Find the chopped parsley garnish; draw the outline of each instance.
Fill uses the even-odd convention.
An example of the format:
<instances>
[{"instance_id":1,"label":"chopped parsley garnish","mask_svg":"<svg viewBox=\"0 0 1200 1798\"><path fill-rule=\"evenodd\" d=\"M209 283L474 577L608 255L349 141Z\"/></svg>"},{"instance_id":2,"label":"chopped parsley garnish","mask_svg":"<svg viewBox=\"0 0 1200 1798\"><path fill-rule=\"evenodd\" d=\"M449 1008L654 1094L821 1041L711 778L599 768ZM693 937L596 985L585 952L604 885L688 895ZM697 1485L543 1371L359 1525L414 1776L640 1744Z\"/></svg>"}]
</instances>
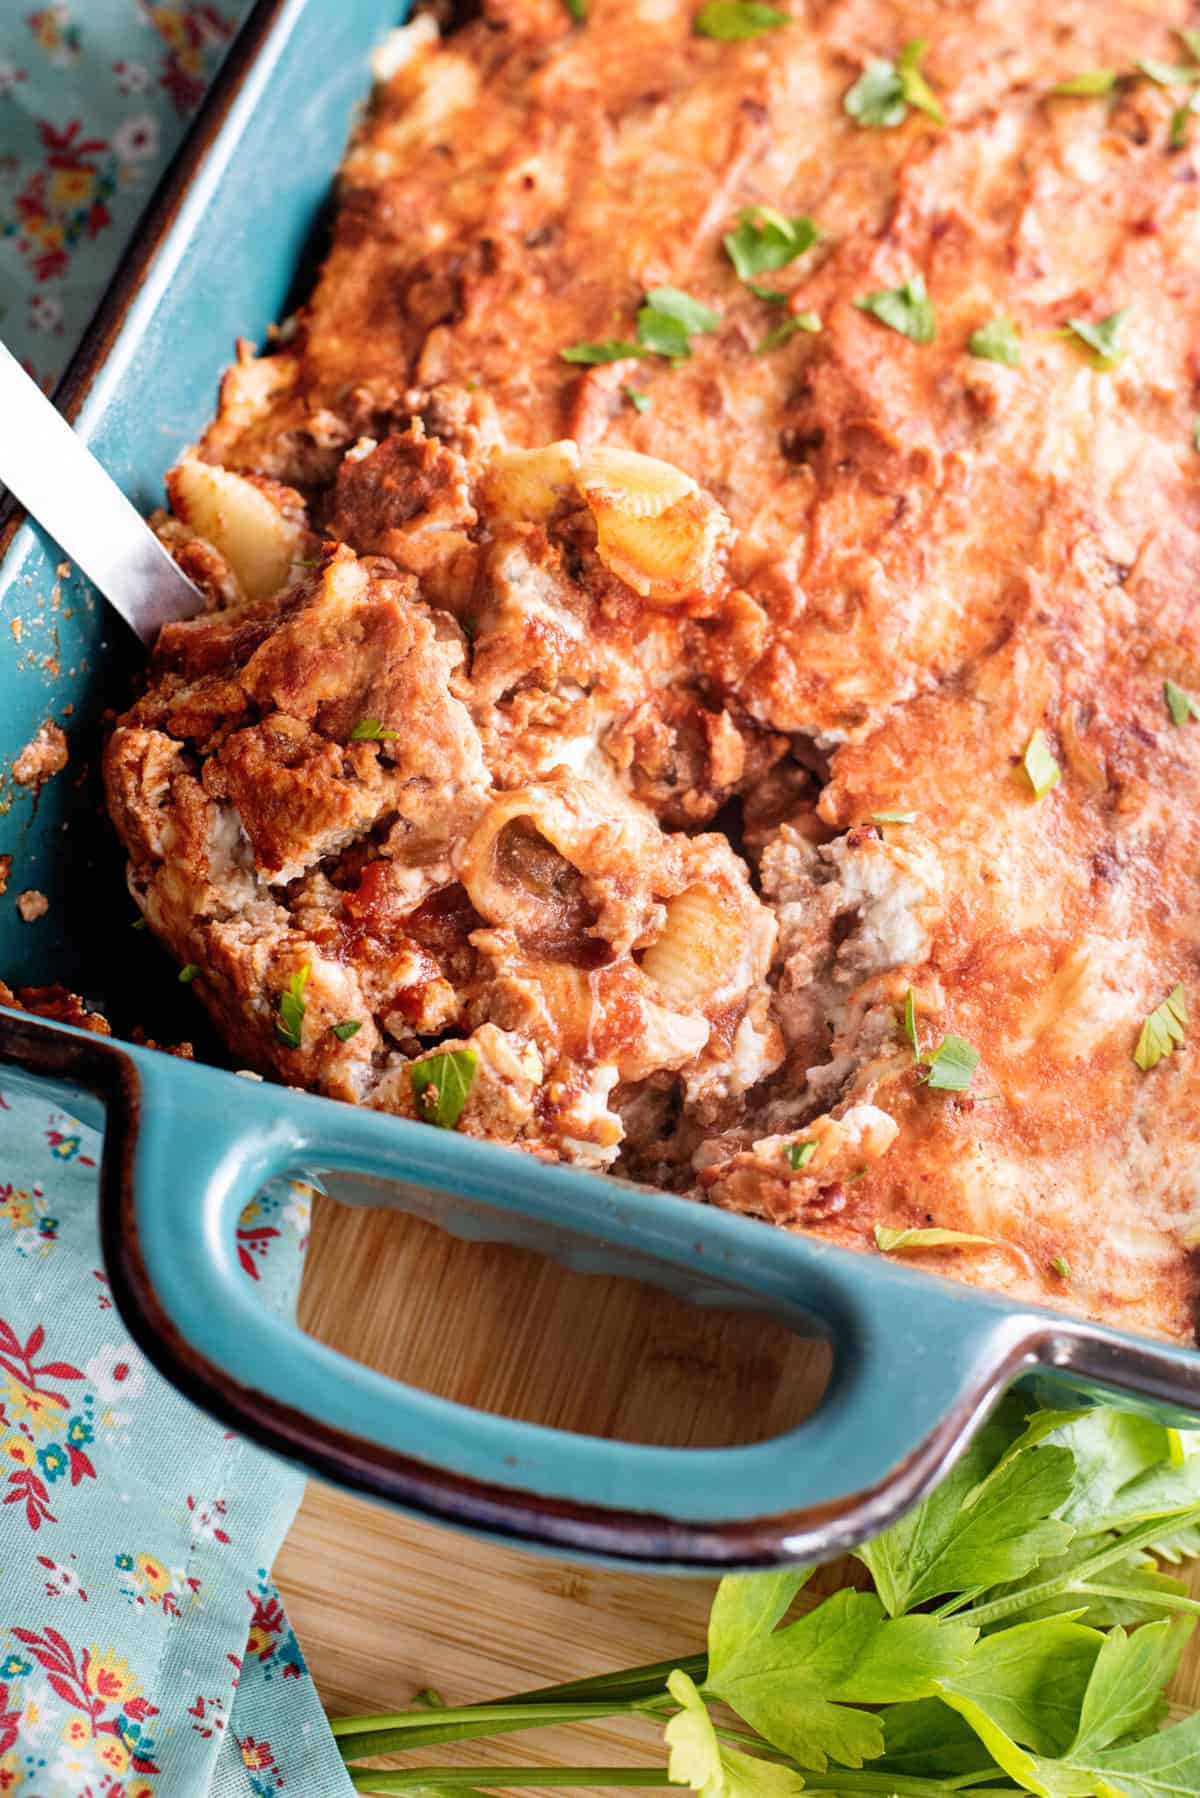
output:
<instances>
[{"instance_id":1,"label":"chopped parsley garnish","mask_svg":"<svg viewBox=\"0 0 1200 1798\"><path fill-rule=\"evenodd\" d=\"M897 288L879 291L854 300L853 304L893 330L919 344L927 344L933 341L936 327L933 306L928 296L923 276L918 273L911 276Z\"/></svg>"},{"instance_id":2,"label":"chopped parsley garnish","mask_svg":"<svg viewBox=\"0 0 1200 1798\"><path fill-rule=\"evenodd\" d=\"M413 1094L419 1115L427 1122L442 1128L452 1130L457 1126L476 1076L478 1060L477 1052L471 1048L443 1052L410 1065L410 1075Z\"/></svg>"},{"instance_id":3,"label":"chopped parsley garnish","mask_svg":"<svg viewBox=\"0 0 1200 1798\"><path fill-rule=\"evenodd\" d=\"M905 1035L912 1048L915 1062L920 1060L920 1052L915 993L913 988L909 985L905 996L903 1025Z\"/></svg>"},{"instance_id":4,"label":"chopped parsley garnish","mask_svg":"<svg viewBox=\"0 0 1200 1798\"><path fill-rule=\"evenodd\" d=\"M146 919L140 916L131 922L131 929L138 931L144 931L148 928Z\"/></svg>"},{"instance_id":5,"label":"chopped parsley garnish","mask_svg":"<svg viewBox=\"0 0 1200 1798\"><path fill-rule=\"evenodd\" d=\"M931 1089L965 1093L968 1089L980 1058L979 1051L964 1039L954 1034L948 1034L929 1060L924 1082Z\"/></svg>"},{"instance_id":6,"label":"chopped parsley garnish","mask_svg":"<svg viewBox=\"0 0 1200 1798\"><path fill-rule=\"evenodd\" d=\"M809 217L804 215L789 218L767 205L741 211L735 230L724 235L723 244L739 279L749 284L753 276L783 268L810 249L820 238L820 231ZM774 290L751 287L760 298L774 297Z\"/></svg>"},{"instance_id":7,"label":"chopped parsley garnish","mask_svg":"<svg viewBox=\"0 0 1200 1798\"><path fill-rule=\"evenodd\" d=\"M1168 136L1168 149L1177 150L1183 147L1187 140L1187 129L1189 119L1193 113L1200 109L1200 93L1196 93L1172 111Z\"/></svg>"},{"instance_id":8,"label":"chopped parsley garnish","mask_svg":"<svg viewBox=\"0 0 1200 1798\"><path fill-rule=\"evenodd\" d=\"M910 106L923 112L939 125L945 124L943 111L919 66L928 46L926 40L916 38L904 46L895 64L885 59L871 60L843 98L843 109L863 127L892 128L904 123Z\"/></svg>"},{"instance_id":9,"label":"chopped parsley garnish","mask_svg":"<svg viewBox=\"0 0 1200 1798\"><path fill-rule=\"evenodd\" d=\"M275 1036L282 1045L298 1050L302 1044L302 1034L306 1008L304 1000L304 994L311 972L311 964L306 963L303 967L291 976L285 989L278 999L278 1013L275 1022Z\"/></svg>"},{"instance_id":10,"label":"chopped parsley garnish","mask_svg":"<svg viewBox=\"0 0 1200 1798\"><path fill-rule=\"evenodd\" d=\"M644 414L651 409L652 402L649 395L631 386L625 386L622 390L625 396L636 412L640 415Z\"/></svg>"},{"instance_id":11,"label":"chopped parsley garnish","mask_svg":"<svg viewBox=\"0 0 1200 1798\"><path fill-rule=\"evenodd\" d=\"M1114 89L1119 79L1118 71L1110 68L1099 68L1082 72L1067 78L1054 85L1050 90L1053 95L1061 97L1098 97L1106 95Z\"/></svg>"},{"instance_id":12,"label":"chopped parsley garnish","mask_svg":"<svg viewBox=\"0 0 1200 1798\"><path fill-rule=\"evenodd\" d=\"M818 1145L815 1140L806 1140L799 1143L786 1145L783 1152L785 1158L792 1169L798 1171L806 1167L816 1153Z\"/></svg>"},{"instance_id":13,"label":"chopped parsley garnish","mask_svg":"<svg viewBox=\"0 0 1200 1798\"><path fill-rule=\"evenodd\" d=\"M926 40L916 39L909 42L903 47L896 65L904 99L910 105L924 113L940 126L945 124L943 111L919 66L928 46Z\"/></svg>"},{"instance_id":14,"label":"chopped parsley garnish","mask_svg":"<svg viewBox=\"0 0 1200 1798\"><path fill-rule=\"evenodd\" d=\"M1181 28L1178 34L1188 53L1200 64L1200 29L1192 28Z\"/></svg>"},{"instance_id":15,"label":"chopped parsley garnish","mask_svg":"<svg viewBox=\"0 0 1200 1798\"><path fill-rule=\"evenodd\" d=\"M572 19L577 22L585 22L587 18L587 0L564 0L565 8Z\"/></svg>"},{"instance_id":16,"label":"chopped parsley garnish","mask_svg":"<svg viewBox=\"0 0 1200 1798\"><path fill-rule=\"evenodd\" d=\"M1156 84L1169 87L1184 84L1200 76L1200 70L1191 65L1177 65L1154 59L1140 59L1136 65L1139 71Z\"/></svg>"},{"instance_id":17,"label":"chopped parsley garnish","mask_svg":"<svg viewBox=\"0 0 1200 1798\"><path fill-rule=\"evenodd\" d=\"M1098 321L1074 317L1067 321L1067 333L1072 333L1094 352L1097 367L1103 369L1113 367L1125 353L1119 346L1119 337L1130 308L1120 308Z\"/></svg>"},{"instance_id":18,"label":"chopped parsley garnish","mask_svg":"<svg viewBox=\"0 0 1200 1798\"><path fill-rule=\"evenodd\" d=\"M642 351L641 346L628 340L615 338L597 342L582 342L559 351L560 359L573 364L594 365L607 364L631 358L640 358Z\"/></svg>"},{"instance_id":19,"label":"chopped parsley garnish","mask_svg":"<svg viewBox=\"0 0 1200 1798\"><path fill-rule=\"evenodd\" d=\"M1054 1257L1051 1264L1054 1272L1064 1280L1069 1280L1071 1276L1071 1271L1069 1263L1065 1257L1060 1254Z\"/></svg>"},{"instance_id":20,"label":"chopped parsley garnish","mask_svg":"<svg viewBox=\"0 0 1200 1798\"><path fill-rule=\"evenodd\" d=\"M1023 757L1023 767L1031 785L1036 799L1040 799L1058 783L1061 777L1061 770L1050 749L1044 733L1040 728L1033 732Z\"/></svg>"},{"instance_id":21,"label":"chopped parsley garnish","mask_svg":"<svg viewBox=\"0 0 1200 1798\"><path fill-rule=\"evenodd\" d=\"M879 823L888 823L898 825L909 825L916 821L917 813L913 812L893 811L874 812L870 816L872 821Z\"/></svg>"},{"instance_id":22,"label":"chopped parsley garnish","mask_svg":"<svg viewBox=\"0 0 1200 1798\"><path fill-rule=\"evenodd\" d=\"M643 348L681 361L690 355L690 336L716 331L721 322L721 315L686 293L674 287L664 286L649 290L637 315L637 339Z\"/></svg>"},{"instance_id":23,"label":"chopped parsley garnish","mask_svg":"<svg viewBox=\"0 0 1200 1798\"><path fill-rule=\"evenodd\" d=\"M883 1253L902 1253L948 1246L984 1246L992 1248L997 1246L993 1239L939 1227L923 1228L892 1229L876 1224L874 1230L876 1247Z\"/></svg>"},{"instance_id":24,"label":"chopped parsley garnish","mask_svg":"<svg viewBox=\"0 0 1200 1798\"><path fill-rule=\"evenodd\" d=\"M756 347L755 354L764 354L777 347L798 333L819 333L822 327L819 316L809 310L788 317L766 334Z\"/></svg>"},{"instance_id":25,"label":"chopped parsley garnish","mask_svg":"<svg viewBox=\"0 0 1200 1798\"><path fill-rule=\"evenodd\" d=\"M200 965L190 961L180 969L177 977L180 983L190 985L201 972Z\"/></svg>"},{"instance_id":26,"label":"chopped parsley garnish","mask_svg":"<svg viewBox=\"0 0 1200 1798\"><path fill-rule=\"evenodd\" d=\"M345 1042L351 1040L362 1029L362 1021L357 1019L349 1019L331 1026L332 1034L340 1041Z\"/></svg>"},{"instance_id":27,"label":"chopped parsley garnish","mask_svg":"<svg viewBox=\"0 0 1200 1798\"><path fill-rule=\"evenodd\" d=\"M1021 348L1013 323L1003 316L996 316L970 334L967 345L968 351L973 357L997 362L1009 367L1019 366L1021 359Z\"/></svg>"},{"instance_id":28,"label":"chopped parsley garnish","mask_svg":"<svg viewBox=\"0 0 1200 1798\"><path fill-rule=\"evenodd\" d=\"M1200 452L1200 413L1194 416L1192 438L1193 436L1193 445L1196 450Z\"/></svg>"},{"instance_id":29,"label":"chopped parsley garnish","mask_svg":"<svg viewBox=\"0 0 1200 1798\"><path fill-rule=\"evenodd\" d=\"M395 738L400 734L395 730L386 728L380 720L367 717L356 724L350 734L352 741L380 741Z\"/></svg>"},{"instance_id":30,"label":"chopped parsley garnish","mask_svg":"<svg viewBox=\"0 0 1200 1798\"><path fill-rule=\"evenodd\" d=\"M1143 1071L1150 1071L1183 1040L1188 1019L1187 1007L1182 985L1177 983L1166 999L1151 1012L1143 1024L1133 1055L1136 1065Z\"/></svg>"},{"instance_id":31,"label":"chopped parsley garnish","mask_svg":"<svg viewBox=\"0 0 1200 1798\"><path fill-rule=\"evenodd\" d=\"M1172 723L1180 727L1191 719L1200 718L1200 704L1186 691L1169 678L1164 681L1164 699Z\"/></svg>"},{"instance_id":32,"label":"chopped parsley garnish","mask_svg":"<svg viewBox=\"0 0 1200 1798\"><path fill-rule=\"evenodd\" d=\"M723 41L732 41L748 39L791 22L789 14L759 0L708 0L695 19L696 34Z\"/></svg>"}]
</instances>

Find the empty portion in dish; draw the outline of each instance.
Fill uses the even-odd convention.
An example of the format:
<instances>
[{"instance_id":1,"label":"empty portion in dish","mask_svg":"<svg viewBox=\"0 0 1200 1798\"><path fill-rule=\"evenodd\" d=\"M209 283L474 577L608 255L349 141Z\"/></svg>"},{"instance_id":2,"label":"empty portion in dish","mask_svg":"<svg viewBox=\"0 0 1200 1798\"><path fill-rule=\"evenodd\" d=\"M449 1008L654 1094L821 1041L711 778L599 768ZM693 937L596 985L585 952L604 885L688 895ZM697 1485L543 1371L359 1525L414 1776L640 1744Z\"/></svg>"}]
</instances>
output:
<instances>
[{"instance_id":1,"label":"empty portion in dish","mask_svg":"<svg viewBox=\"0 0 1200 1798\"><path fill-rule=\"evenodd\" d=\"M1200 690L1197 155L1180 136L1170 89L1138 76L1084 99L1051 92L1073 73L1177 57L1170 25L1116 4L973 6L831 0L742 42L705 40L683 0L591 0L583 27L555 0L485 0L479 19L442 41L428 18L396 35L373 109L346 160L334 246L311 304L261 359L246 350L224 381L218 420L172 474L163 536L213 601L205 617L163 631L145 694L116 726L107 753L107 785L138 905L184 963L239 1061L325 1093L653 1184L1179 1340L1194 1336L1200 1193L1200 1097L1185 1017L1199 974L1200 732L1185 702ZM944 126L915 105L875 127L843 103L864 66L920 38ZM768 225L794 250L742 281L722 240L741 222L760 259ZM1152 1013L1162 1055L1133 1054Z\"/></svg>"}]
</instances>

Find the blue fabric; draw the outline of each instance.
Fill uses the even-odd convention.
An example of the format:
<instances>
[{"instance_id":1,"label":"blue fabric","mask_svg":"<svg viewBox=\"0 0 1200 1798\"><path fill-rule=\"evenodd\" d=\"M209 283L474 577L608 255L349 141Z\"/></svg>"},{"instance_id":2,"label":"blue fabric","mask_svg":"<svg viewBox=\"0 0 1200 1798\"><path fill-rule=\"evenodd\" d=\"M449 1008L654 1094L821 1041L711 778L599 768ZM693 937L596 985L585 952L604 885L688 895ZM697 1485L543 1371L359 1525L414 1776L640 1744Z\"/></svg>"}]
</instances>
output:
<instances>
[{"instance_id":1,"label":"blue fabric","mask_svg":"<svg viewBox=\"0 0 1200 1798\"><path fill-rule=\"evenodd\" d=\"M123 1331L101 1268L96 1215L98 1136L44 1101L0 1087L0 1793L30 1798L261 1798L288 1792L323 1798L351 1792L295 1638L266 1572L299 1502L303 1477L201 1415L151 1370ZM298 1287L311 1195L303 1185L276 1183L245 1210L238 1228L239 1259L265 1305L289 1310Z\"/></svg>"},{"instance_id":2,"label":"blue fabric","mask_svg":"<svg viewBox=\"0 0 1200 1798\"><path fill-rule=\"evenodd\" d=\"M117 264L142 208L249 8L252 0L79 0L33 7L10 0L0 7L0 335L47 390L62 371Z\"/></svg>"}]
</instances>

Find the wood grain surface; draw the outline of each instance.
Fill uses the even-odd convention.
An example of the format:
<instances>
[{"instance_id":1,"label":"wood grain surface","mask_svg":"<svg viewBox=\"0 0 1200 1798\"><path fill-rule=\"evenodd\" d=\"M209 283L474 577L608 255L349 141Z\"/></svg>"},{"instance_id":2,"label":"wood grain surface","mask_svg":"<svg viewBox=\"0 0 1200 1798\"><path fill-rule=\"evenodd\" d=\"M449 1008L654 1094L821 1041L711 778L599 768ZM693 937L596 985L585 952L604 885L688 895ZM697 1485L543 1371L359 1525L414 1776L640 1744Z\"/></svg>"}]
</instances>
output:
<instances>
[{"instance_id":1,"label":"wood grain surface","mask_svg":"<svg viewBox=\"0 0 1200 1798\"><path fill-rule=\"evenodd\" d=\"M767 1319L696 1309L636 1283L572 1274L525 1251L458 1241L415 1219L321 1202L317 1204L301 1307L303 1327L354 1357L429 1390L506 1414L604 1435L675 1445L738 1443L778 1433L811 1410L827 1377L827 1352ZM333 1713L401 1708L421 1688L432 1685L450 1702L468 1702L701 1648L712 1582L601 1571L485 1544L396 1514L313 1481L275 1569L278 1582L323 1700ZM650 1727L606 1722L430 1751L458 1765L503 1761L629 1765L662 1759ZM1179 1708L1200 1708L1200 1655L1193 1648L1174 1690Z\"/></svg>"}]
</instances>

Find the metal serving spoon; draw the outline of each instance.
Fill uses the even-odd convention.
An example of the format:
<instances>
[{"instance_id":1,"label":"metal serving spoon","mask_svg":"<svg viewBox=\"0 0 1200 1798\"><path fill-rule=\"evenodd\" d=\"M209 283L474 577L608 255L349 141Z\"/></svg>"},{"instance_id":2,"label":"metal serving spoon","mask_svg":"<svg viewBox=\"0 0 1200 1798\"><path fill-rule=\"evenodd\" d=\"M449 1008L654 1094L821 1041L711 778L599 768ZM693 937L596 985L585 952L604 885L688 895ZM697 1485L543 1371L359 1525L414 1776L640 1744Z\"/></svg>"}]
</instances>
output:
<instances>
[{"instance_id":1,"label":"metal serving spoon","mask_svg":"<svg viewBox=\"0 0 1200 1798\"><path fill-rule=\"evenodd\" d=\"M149 649L163 624L193 616L204 608L203 595L183 573L124 494L2 342L0 346L0 480L81 569Z\"/></svg>"}]
</instances>

